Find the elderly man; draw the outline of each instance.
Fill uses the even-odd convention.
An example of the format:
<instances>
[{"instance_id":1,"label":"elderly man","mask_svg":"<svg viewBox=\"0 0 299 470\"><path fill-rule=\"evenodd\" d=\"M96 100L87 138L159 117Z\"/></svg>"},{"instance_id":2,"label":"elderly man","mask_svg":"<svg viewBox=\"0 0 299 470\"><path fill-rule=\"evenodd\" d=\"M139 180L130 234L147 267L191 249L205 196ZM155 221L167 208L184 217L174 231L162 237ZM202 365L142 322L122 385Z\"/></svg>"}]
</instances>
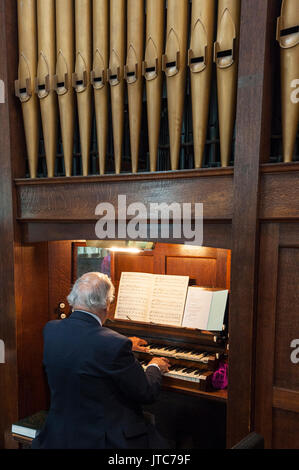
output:
<instances>
[{"instance_id":1,"label":"elderly man","mask_svg":"<svg viewBox=\"0 0 299 470\"><path fill-rule=\"evenodd\" d=\"M32 448L53 449L89 449L164 448L166 443L154 427L144 417L141 405L155 402L159 392L162 374L168 371L169 364L166 358L155 358L150 362L145 372L134 356L132 349L133 342L138 349L145 347L143 341L136 338L130 339L102 326L107 316L110 304L114 296L114 286L106 275L98 273L87 273L77 280L67 299L74 311L66 320L49 322L44 328L44 364L51 393L51 406L44 428L32 444Z\"/></svg>"}]
</instances>

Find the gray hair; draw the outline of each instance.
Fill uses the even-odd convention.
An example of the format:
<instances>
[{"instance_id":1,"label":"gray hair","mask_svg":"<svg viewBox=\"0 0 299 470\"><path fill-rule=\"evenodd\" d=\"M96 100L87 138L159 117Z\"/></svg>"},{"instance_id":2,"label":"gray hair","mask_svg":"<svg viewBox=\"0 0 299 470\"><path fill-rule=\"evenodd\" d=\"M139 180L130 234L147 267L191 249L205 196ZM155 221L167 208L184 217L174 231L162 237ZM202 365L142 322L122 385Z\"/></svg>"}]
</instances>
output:
<instances>
[{"instance_id":1,"label":"gray hair","mask_svg":"<svg viewBox=\"0 0 299 470\"><path fill-rule=\"evenodd\" d=\"M90 272L80 277L75 283L67 299L71 307L75 307L77 306L84 307L97 311L106 309L108 305L108 302L112 302L114 298L114 287L110 279L107 275L97 272Z\"/></svg>"}]
</instances>

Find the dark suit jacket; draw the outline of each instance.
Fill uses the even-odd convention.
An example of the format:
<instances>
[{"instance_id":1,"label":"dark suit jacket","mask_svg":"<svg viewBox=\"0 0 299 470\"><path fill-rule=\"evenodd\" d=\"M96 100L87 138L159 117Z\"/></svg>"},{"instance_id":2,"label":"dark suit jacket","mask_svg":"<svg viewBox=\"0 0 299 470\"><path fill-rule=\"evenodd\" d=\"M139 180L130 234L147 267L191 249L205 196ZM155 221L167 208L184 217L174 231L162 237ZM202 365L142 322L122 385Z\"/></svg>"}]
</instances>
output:
<instances>
[{"instance_id":1,"label":"dark suit jacket","mask_svg":"<svg viewBox=\"0 0 299 470\"><path fill-rule=\"evenodd\" d=\"M127 338L107 328L100 326L96 319L83 312L76 311L66 320L49 322L44 329L44 364L51 393L51 407L44 428L32 444L32 448L55 449L80 449L84 448L95 449L105 448L114 449L139 448L165 448L165 442L159 435L153 426L144 419L141 405L152 403L158 396L162 375L157 367L149 367L145 372L132 353L132 342Z\"/></svg>"}]
</instances>

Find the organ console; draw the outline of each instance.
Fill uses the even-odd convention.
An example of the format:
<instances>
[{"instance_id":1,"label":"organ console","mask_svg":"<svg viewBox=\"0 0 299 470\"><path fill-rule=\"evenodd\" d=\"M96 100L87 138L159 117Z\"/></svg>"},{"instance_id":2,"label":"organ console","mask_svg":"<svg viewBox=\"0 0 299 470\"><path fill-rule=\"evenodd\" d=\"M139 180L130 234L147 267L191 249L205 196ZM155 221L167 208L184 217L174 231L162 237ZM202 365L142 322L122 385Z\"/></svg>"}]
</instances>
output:
<instances>
[{"instance_id":1,"label":"organ console","mask_svg":"<svg viewBox=\"0 0 299 470\"><path fill-rule=\"evenodd\" d=\"M205 332L181 328L174 328L163 326L140 324L128 321L113 320L109 319L105 325L129 337L133 336L137 336L147 341L147 352L142 352L136 351L135 354L143 367L145 368L153 356L159 357L167 357L171 365L169 372L163 376L163 389L170 390L198 396L206 396L210 399L218 401L225 401L227 396L227 390L215 390L212 385L212 377L217 368L222 361L227 361L227 340L226 331L218 333Z\"/></svg>"},{"instance_id":2,"label":"organ console","mask_svg":"<svg viewBox=\"0 0 299 470\"><path fill-rule=\"evenodd\" d=\"M118 318L113 307L105 326L110 328L128 337L138 337L144 339L147 343L146 350L134 352L143 367L147 366L153 356L158 357L167 357L171 365L169 373L163 377L163 389L177 393L188 394L198 398L202 397L221 402L225 402L227 397L227 390L221 390L213 388L213 375L222 363L226 363L228 359L228 340L227 336L228 316L228 307L225 312L224 321L225 327L220 331L206 331L188 328L136 321ZM200 247L191 249L180 245L156 244L154 251L132 255L116 252L111 254L111 278L116 288L116 300L118 296L121 273L133 271L138 278L138 273L189 275L189 284L195 284L229 289L230 256L227 250L208 249ZM76 263L73 267L74 273L82 274ZM152 271L153 266L164 266L169 268ZM125 286L124 284L121 291L124 292ZM122 299L122 308L125 303ZM77 263L81 262L78 258Z\"/></svg>"}]
</instances>

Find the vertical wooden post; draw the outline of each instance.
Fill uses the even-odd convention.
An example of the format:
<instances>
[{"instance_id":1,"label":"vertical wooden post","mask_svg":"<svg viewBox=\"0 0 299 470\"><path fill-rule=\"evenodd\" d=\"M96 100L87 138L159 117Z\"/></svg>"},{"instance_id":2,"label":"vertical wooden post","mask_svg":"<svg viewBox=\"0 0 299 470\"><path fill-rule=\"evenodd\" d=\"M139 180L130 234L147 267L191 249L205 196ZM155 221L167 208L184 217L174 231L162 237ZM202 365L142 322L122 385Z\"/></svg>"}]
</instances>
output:
<instances>
[{"instance_id":1,"label":"vertical wooden post","mask_svg":"<svg viewBox=\"0 0 299 470\"><path fill-rule=\"evenodd\" d=\"M254 346L256 299L257 264L259 221L259 199L260 163L268 159L270 154L271 112L271 94L270 59L271 45L275 40L275 2L271 0L242 0L241 15L240 52L237 105L234 188L234 203L232 227L232 260L230 318L230 382L233 386L229 389L227 429L228 433L227 446L231 447L248 434L253 428L253 398Z\"/></svg>"},{"instance_id":2,"label":"vertical wooden post","mask_svg":"<svg viewBox=\"0 0 299 470\"><path fill-rule=\"evenodd\" d=\"M0 0L0 78L4 83L4 96L0 104L0 169L0 231L1 235L0 252L0 338L5 342L5 353L6 363L0 365L0 401L1 405L0 422L0 447L15 448L17 444L8 436L11 425L18 417L18 383L16 333L16 317L14 275L14 248L17 243L14 217L15 196L12 181L13 176L24 176L25 170L25 150L21 148L21 141L24 147L24 133L21 120L21 113L17 113L17 108L20 104L14 95L14 81L17 77L18 69L17 62L18 58L17 33L17 15L16 2L9 2ZM11 157L14 152L20 159L13 164ZM17 137L23 135L22 139Z\"/></svg>"}]
</instances>

